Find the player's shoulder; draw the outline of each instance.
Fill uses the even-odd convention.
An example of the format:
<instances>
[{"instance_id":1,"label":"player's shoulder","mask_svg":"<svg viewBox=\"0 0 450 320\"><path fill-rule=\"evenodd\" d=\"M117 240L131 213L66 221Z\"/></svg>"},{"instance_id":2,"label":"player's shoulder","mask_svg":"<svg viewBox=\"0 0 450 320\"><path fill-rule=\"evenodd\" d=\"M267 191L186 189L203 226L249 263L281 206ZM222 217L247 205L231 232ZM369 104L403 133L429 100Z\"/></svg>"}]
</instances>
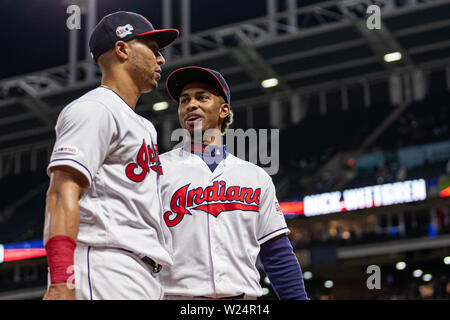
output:
<instances>
[{"instance_id":1,"label":"player's shoulder","mask_svg":"<svg viewBox=\"0 0 450 320\"><path fill-rule=\"evenodd\" d=\"M136 117L140 119L140 121L144 123L149 129L153 134L157 134L157 131L155 125L149 120L142 116L138 114L136 114Z\"/></svg>"},{"instance_id":2,"label":"player's shoulder","mask_svg":"<svg viewBox=\"0 0 450 320\"><path fill-rule=\"evenodd\" d=\"M108 103L104 103L109 100L107 92L106 92L100 88L96 88L86 93L80 97L74 100L64 107L61 112L61 116L68 114L72 115L70 116L77 115L87 117L93 117L97 114L107 114L111 113Z\"/></svg>"},{"instance_id":3,"label":"player's shoulder","mask_svg":"<svg viewBox=\"0 0 450 320\"><path fill-rule=\"evenodd\" d=\"M175 161L183 158L183 152L181 147L177 148L176 148L163 153L160 156L160 160L163 161L167 162L170 161Z\"/></svg>"},{"instance_id":4,"label":"player's shoulder","mask_svg":"<svg viewBox=\"0 0 450 320\"><path fill-rule=\"evenodd\" d=\"M230 153L228 153L226 160L227 166L235 166L240 170L248 175L254 174L261 178L266 180L271 179L270 175L262 168L256 164L253 163L249 161L244 160Z\"/></svg>"},{"instance_id":5,"label":"player's shoulder","mask_svg":"<svg viewBox=\"0 0 450 320\"><path fill-rule=\"evenodd\" d=\"M226 159L228 165L232 165L241 167L245 167L246 169L250 169L250 170L259 172L261 171L265 173L265 172L262 168L255 164L249 161L245 160L242 159L227 151L227 155Z\"/></svg>"}]
</instances>

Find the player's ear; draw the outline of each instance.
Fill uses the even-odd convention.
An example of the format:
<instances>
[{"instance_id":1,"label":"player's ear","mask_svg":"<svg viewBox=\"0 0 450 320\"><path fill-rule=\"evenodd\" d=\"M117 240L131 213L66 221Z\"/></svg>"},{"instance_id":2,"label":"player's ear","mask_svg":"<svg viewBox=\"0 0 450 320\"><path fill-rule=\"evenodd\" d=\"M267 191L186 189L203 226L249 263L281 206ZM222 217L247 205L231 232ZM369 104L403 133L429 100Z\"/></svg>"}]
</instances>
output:
<instances>
[{"instance_id":1,"label":"player's ear","mask_svg":"<svg viewBox=\"0 0 450 320\"><path fill-rule=\"evenodd\" d=\"M222 103L220 107L220 109L219 114L220 118L225 119L228 115L230 112L230 105L226 103Z\"/></svg>"},{"instance_id":2,"label":"player's ear","mask_svg":"<svg viewBox=\"0 0 450 320\"><path fill-rule=\"evenodd\" d=\"M129 57L131 48L130 47L126 42L118 40L115 44L114 51L117 57L122 61L127 60Z\"/></svg>"}]
</instances>

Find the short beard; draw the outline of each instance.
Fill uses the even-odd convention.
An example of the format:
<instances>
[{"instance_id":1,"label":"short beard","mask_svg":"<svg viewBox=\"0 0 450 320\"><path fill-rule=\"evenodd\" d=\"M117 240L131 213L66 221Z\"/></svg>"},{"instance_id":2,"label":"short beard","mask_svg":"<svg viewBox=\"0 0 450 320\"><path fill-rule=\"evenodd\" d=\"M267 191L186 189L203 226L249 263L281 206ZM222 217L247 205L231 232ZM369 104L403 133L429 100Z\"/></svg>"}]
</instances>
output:
<instances>
[{"instance_id":1,"label":"short beard","mask_svg":"<svg viewBox=\"0 0 450 320\"><path fill-rule=\"evenodd\" d=\"M154 76L154 72L150 71L150 67L148 72L142 72L146 69L145 61L140 60L134 52L131 57L132 67L132 73L134 76L134 80L140 91L140 92L145 93L149 92L153 90L158 86L158 82L156 82L156 85L153 85L152 80Z\"/></svg>"}]
</instances>

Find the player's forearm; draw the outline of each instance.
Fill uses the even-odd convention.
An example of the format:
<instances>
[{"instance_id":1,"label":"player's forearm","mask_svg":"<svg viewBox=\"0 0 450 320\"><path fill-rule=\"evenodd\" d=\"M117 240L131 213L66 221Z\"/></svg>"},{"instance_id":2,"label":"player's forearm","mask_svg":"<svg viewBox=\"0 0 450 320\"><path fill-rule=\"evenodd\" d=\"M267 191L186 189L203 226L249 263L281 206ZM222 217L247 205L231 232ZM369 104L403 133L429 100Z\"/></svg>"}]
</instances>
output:
<instances>
[{"instance_id":1,"label":"player's forearm","mask_svg":"<svg viewBox=\"0 0 450 320\"><path fill-rule=\"evenodd\" d=\"M76 193L68 191L64 192L50 188L47 194L46 209L46 218L44 232L44 243L54 236L59 235L64 235L76 240L77 238L79 227L79 215L78 196Z\"/></svg>"},{"instance_id":2,"label":"player's forearm","mask_svg":"<svg viewBox=\"0 0 450 320\"><path fill-rule=\"evenodd\" d=\"M63 172L59 172L51 174L50 185L46 200L46 218L44 230L44 240L51 282L51 289L46 295L45 299L74 298L74 293L69 292L74 289L68 287L69 282L74 284L73 266L74 264L74 255L79 227L79 208L78 201L81 195L81 189L77 183L73 181L70 176ZM63 293L55 292L59 290Z\"/></svg>"},{"instance_id":3,"label":"player's forearm","mask_svg":"<svg viewBox=\"0 0 450 320\"><path fill-rule=\"evenodd\" d=\"M286 235L269 242L264 243L261 247L260 257L264 270L268 276L277 295L282 300L308 300L304 284L301 268L290 243Z\"/></svg>"},{"instance_id":4,"label":"player's forearm","mask_svg":"<svg viewBox=\"0 0 450 320\"><path fill-rule=\"evenodd\" d=\"M66 236L76 241L79 228L79 206L78 202L87 189L86 185L83 185L83 181L79 177L77 172L69 168L61 167L52 171L50 178L50 185L47 192L46 201L45 223L44 230L44 244L54 236L59 235Z\"/></svg>"}]
</instances>

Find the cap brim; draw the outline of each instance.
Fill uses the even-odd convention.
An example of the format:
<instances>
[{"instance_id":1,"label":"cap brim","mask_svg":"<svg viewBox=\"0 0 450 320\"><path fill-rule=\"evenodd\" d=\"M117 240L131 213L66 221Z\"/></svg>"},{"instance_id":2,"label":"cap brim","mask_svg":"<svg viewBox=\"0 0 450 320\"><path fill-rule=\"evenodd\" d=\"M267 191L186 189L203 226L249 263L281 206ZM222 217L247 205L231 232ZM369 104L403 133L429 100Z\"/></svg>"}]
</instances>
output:
<instances>
[{"instance_id":1,"label":"cap brim","mask_svg":"<svg viewBox=\"0 0 450 320\"><path fill-rule=\"evenodd\" d=\"M179 35L179 30L175 29L160 29L158 30L154 30L138 34L137 37L145 36L149 36L157 42L159 46L159 49L163 49L169 45L177 39Z\"/></svg>"},{"instance_id":2,"label":"cap brim","mask_svg":"<svg viewBox=\"0 0 450 320\"><path fill-rule=\"evenodd\" d=\"M166 83L166 87L169 95L174 101L178 102L182 89L189 83L198 81L199 82L203 82L211 85L212 87L217 88L218 92L222 95L223 91L225 90L217 77L213 73L206 69L201 67L190 66L178 69L172 72L168 77ZM228 99L224 97L226 102Z\"/></svg>"}]
</instances>

